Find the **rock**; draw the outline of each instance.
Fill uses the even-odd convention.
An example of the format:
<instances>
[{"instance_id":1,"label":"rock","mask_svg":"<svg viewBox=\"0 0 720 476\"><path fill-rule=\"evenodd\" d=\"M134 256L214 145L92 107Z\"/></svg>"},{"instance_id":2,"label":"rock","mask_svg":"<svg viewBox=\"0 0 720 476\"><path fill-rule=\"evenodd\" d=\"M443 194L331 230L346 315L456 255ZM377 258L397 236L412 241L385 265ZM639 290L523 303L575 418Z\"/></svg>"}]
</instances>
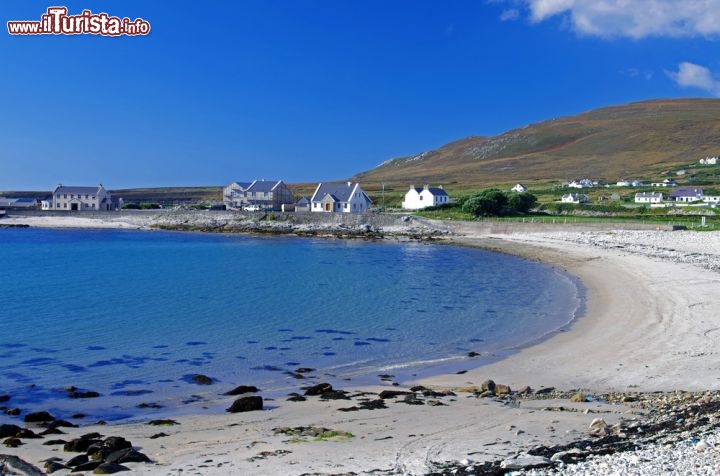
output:
<instances>
[{"instance_id":1,"label":"rock","mask_svg":"<svg viewBox=\"0 0 720 476\"><path fill-rule=\"evenodd\" d=\"M587 397L584 393L580 392L577 392L571 396L570 401L573 402L577 403L581 402L585 402L587 401Z\"/></svg>"},{"instance_id":2,"label":"rock","mask_svg":"<svg viewBox=\"0 0 720 476\"><path fill-rule=\"evenodd\" d=\"M314 368L310 368L303 367L296 369L295 373L307 373L314 372L315 370Z\"/></svg>"},{"instance_id":3,"label":"rock","mask_svg":"<svg viewBox=\"0 0 720 476\"><path fill-rule=\"evenodd\" d=\"M102 441L102 446L111 450L112 452L124 449L132 448L132 444L129 441L122 437L115 436L111 436Z\"/></svg>"},{"instance_id":4,"label":"rock","mask_svg":"<svg viewBox=\"0 0 720 476\"><path fill-rule=\"evenodd\" d=\"M202 385L209 385L213 384L213 379L205 375L201 374L196 374L191 377L191 380L197 384Z\"/></svg>"},{"instance_id":5,"label":"rock","mask_svg":"<svg viewBox=\"0 0 720 476\"><path fill-rule=\"evenodd\" d=\"M43 437L36 434L36 433L29 429L24 428L26 429L21 429L15 436L19 438L28 439L40 439Z\"/></svg>"},{"instance_id":6,"label":"rock","mask_svg":"<svg viewBox=\"0 0 720 476\"><path fill-rule=\"evenodd\" d=\"M518 394L524 395L528 395L532 393L532 391L531 387L527 386L525 386L515 392Z\"/></svg>"},{"instance_id":7,"label":"rock","mask_svg":"<svg viewBox=\"0 0 720 476\"><path fill-rule=\"evenodd\" d=\"M127 467L119 464L111 463L103 463L98 466L93 470L93 474L112 474L131 470Z\"/></svg>"},{"instance_id":8,"label":"rock","mask_svg":"<svg viewBox=\"0 0 720 476\"><path fill-rule=\"evenodd\" d=\"M480 353L473 351L472 351L467 354L470 358L476 357L481 355Z\"/></svg>"},{"instance_id":9,"label":"rock","mask_svg":"<svg viewBox=\"0 0 720 476\"><path fill-rule=\"evenodd\" d=\"M11 398L11 396L6 394L1 394L0 397L0 403L4 403L9 401Z\"/></svg>"},{"instance_id":10,"label":"rock","mask_svg":"<svg viewBox=\"0 0 720 476\"><path fill-rule=\"evenodd\" d=\"M507 385L500 384L496 384L495 387L495 394L498 395L509 395L511 392L511 388Z\"/></svg>"},{"instance_id":11,"label":"rock","mask_svg":"<svg viewBox=\"0 0 720 476\"><path fill-rule=\"evenodd\" d=\"M83 453L87 451L92 445L102 442L98 439L86 438L81 437L71 440L64 445L64 451L68 452Z\"/></svg>"},{"instance_id":12,"label":"rock","mask_svg":"<svg viewBox=\"0 0 720 476\"><path fill-rule=\"evenodd\" d=\"M549 394L555 391L555 387L544 387L546 388L541 388L535 391L535 394L540 395L544 395Z\"/></svg>"},{"instance_id":13,"label":"rock","mask_svg":"<svg viewBox=\"0 0 720 476\"><path fill-rule=\"evenodd\" d=\"M52 440L48 440L43 443L43 446L50 446L63 445L67 443L67 441L66 440L58 439L54 439Z\"/></svg>"},{"instance_id":14,"label":"rock","mask_svg":"<svg viewBox=\"0 0 720 476\"><path fill-rule=\"evenodd\" d=\"M347 396L347 392L343 390L332 390L324 392L320 395L320 399L327 400L335 400L342 399L347 400L351 399Z\"/></svg>"},{"instance_id":15,"label":"rock","mask_svg":"<svg viewBox=\"0 0 720 476\"><path fill-rule=\"evenodd\" d=\"M27 423L40 423L51 422L56 419L51 414L46 411L41 411L39 412L35 412L29 413L25 415L24 420Z\"/></svg>"},{"instance_id":16,"label":"rock","mask_svg":"<svg viewBox=\"0 0 720 476\"><path fill-rule=\"evenodd\" d=\"M72 458L65 463L67 467L75 467L89 462L89 460L88 456L84 454L80 454Z\"/></svg>"},{"instance_id":17,"label":"rock","mask_svg":"<svg viewBox=\"0 0 720 476\"><path fill-rule=\"evenodd\" d=\"M399 396L414 395L414 392L402 391L388 390L384 390L379 393L379 398L384 399L388 399L395 398Z\"/></svg>"},{"instance_id":18,"label":"rock","mask_svg":"<svg viewBox=\"0 0 720 476\"><path fill-rule=\"evenodd\" d=\"M317 396L321 395L326 392L334 390L333 389L332 385L328 383L321 383L314 386L307 388L304 393L305 396Z\"/></svg>"},{"instance_id":19,"label":"rock","mask_svg":"<svg viewBox=\"0 0 720 476\"><path fill-rule=\"evenodd\" d=\"M70 422L60 419L56 419L48 425L48 428L52 428L52 429L60 427L73 428L78 428L79 426Z\"/></svg>"},{"instance_id":20,"label":"rock","mask_svg":"<svg viewBox=\"0 0 720 476\"><path fill-rule=\"evenodd\" d=\"M93 471L102 463L99 461L89 461L89 462L82 464L79 465L73 468L73 472L80 472Z\"/></svg>"},{"instance_id":21,"label":"rock","mask_svg":"<svg viewBox=\"0 0 720 476\"><path fill-rule=\"evenodd\" d=\"M255 393L259 391L258 387L245 385L240 385L229 391L223 395L234 396L239 395L247 393Z\"/></svg>"},{"instance_id":22,"label":"rock","mask_svg":"<svg viewBox=\"0 0 720 476\"><path fill-rule=\"evenodd\" d=\"M99 393L95 391L87 391L83 392L77 391L71 391L73 392L68 392L68 397L74 399L83 399L96 398L101 397Z\"/></svg>"},{"instance_id":23,"label":"rock","mask_svg":"<svg viewBox=\"0 0 720 476\"><path fill-rule=\"evenodd\" d=\"M21 409L17 408L12 408L14 409L8 409L4 411L5 414L11 416L19 416L21 413Z\"/></svg>"},{"instance_id":24,"label":"rock","mask_svg":"<svg viewBox=\"0 0 720 476\"><path fill-rule=\"evenodd\" d=\"M10 455L0 455L0 469L4 470L5 474L17 474L25 476L44 476L45 473L35 466L27 462L16 456Z\"/></svg>"},{"instance_id":25,"label":"rock","mask_svg":"<svg viewBox=\"0 0 720 476\"><path fill-rule=\"evenodd\" d=\"M550 466L554 463L548 458L541 456L520 455L520 456L515 457L503 460L500 465L501 468L509 470L517 470L539 468Z\"/></svg>"},{"instance_id":26,"label":"rock","mask_svg":"<svg viewBox=\"0 0 720 476\"><path fill-rule=\"evenodd\" d=\"M12 448L16 448L22 445L22 441L18 438L14 437L10 437L6 439L5 439L3 443L6 446Z\"/></svg>"},{"instance_id":27,"label":"rock","mask_svg":"<svg viewBox=\"0 0 720 476\"><path fill-rule=\"evenodd\" d=\"M144 454L132 448L124 448L126 449L121 449L110 454L105 458L105 463L115 463L120 464L133 462L144 463L151 463L151 460Z\"/></svg>"},{"instance_id":28,"label":"rock","mask_svg":"<svg viewBox=\"0 0 720 476\"><path fill-rule=\"evenodd\" d=\"M16 435L23 429L17 425L9 424L2 424L0 427L0 438L14 437Z\"/></svg>"},{"instance_id":29,"label":"rock","mask_svg":"<svg viewBox=\"0 0 720 476\"><path fill-rule=\"evenodd\" d=\"M148 425L159 426L170 426L177 425L181 424L174 420L170 419L154 419L156 420L151 420L147 422Z\"/></svg>"},{"instance_id":30,"label":"rock","mask_svg":"<svg viewBox=\"0 0 720 476\"><path fill-rule=\"evenodd\" d=\"M233 403L226 411L232 413L244 412L262 410L263 408L263 401L262 397L258 396L251 396L247 397L243 397L236 400Z\"/></svg>"},{"instance_id":31,"label":"rock","mask_svg":"<svg viewBox=\"0 0 720 476\"><path fill-rule=\"evenodd\" d=\"M300 395L296 393L291 393L286 400L288 401L295 402L300 402L308 400L303 396Z\"/></svg>"},{"instance_id":32,"label":"rock","mask_svg":"<svg viewBox=\"0 0 720 476\"><path fill-rule=\"evenodd\" d=\"M694 448L696 452L704 452L711 448L710 444L706 441L706 440L702 439L695 444Z\"/></svg>"},{"instance_id":33,"label":"rock","mask_svg":"<svg viewBox=\"0 0 720 476\"><path fill-rule=\"evenodd\" d=\"M49 461L44 465L45 471L49 474L51 474L55 472L60 470L69 469L68 466L62 464L56 461Z\"/></svg>"},{"instance_id":34,"label":"rock","mask_svg":"<svg viewBox=\"0 0 720 476\"><path fill-rule=\"evenodd\" d=\"M495 391L496 385L494 381L490 379L483 381L480 387L482 393L483 392L489 392L493 394L495 393Z\"/></svg>"},{"instance_id":35,"label":"rock","mask_svg":"<svg viewBox=\"0 0 720 476\"><path fill-rule=\"evenodd\" d=\"M607 423L601 418L597 418L593 419L589 426L589 429L603 429L608 427Z\"/></svg>"}]
</instances>

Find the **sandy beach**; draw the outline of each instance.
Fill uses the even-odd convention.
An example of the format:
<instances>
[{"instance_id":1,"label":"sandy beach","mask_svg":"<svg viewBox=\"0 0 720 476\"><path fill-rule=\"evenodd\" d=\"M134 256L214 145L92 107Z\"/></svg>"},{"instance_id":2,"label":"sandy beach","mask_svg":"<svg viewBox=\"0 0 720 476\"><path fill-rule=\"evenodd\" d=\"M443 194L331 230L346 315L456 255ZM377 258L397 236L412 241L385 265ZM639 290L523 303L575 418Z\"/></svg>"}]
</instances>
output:
<instances>
[{"instance_id":1,"label":"sandy beach","mask_svg":"<svg viewBox=\"0 0 720 476\"><path fill-rule=\"evenodd\" d=\"M124 436L154 463L128 463L132 474L274 474L283 475L320 474L427 474L437 470L438 463L467 460L479 462L508 458L532 446L562 444L587 434L590 422L599 415L609 425L639 417L643 411L630 403L621 404L596 400L580 402L560 398L515 400L477 397L480 385L488 379L516 390L528 386L535 390L553 387L567 391L582 390L589 394L609 392L702 391L720 389L719 365L720 296L717 292L720 276L715 267L720 259L720 234L715 232L623 231L610 232L538 231L488 233L473 224L457 224L448 239L453 243L510 253L559 267L582 280L587 292L587 309L572 325L537 343L530 343L504 359L478 368L469 357L465 373L440 376L394 386L385 381L372 388L344 388L353 400L323 400L312 396L301 402L265 401L265 410L233 414L201 414L173 417L179 424L157 428L143 422L123 425L90 425L67 430L64 440L91 432ZM420 399L423 404L409 404L400 397L383 399L387 408L340 411L366 399L373 400L381 390L407 390L417 384L441 393ZM70 458L59 446L44 446L41 440L27 440L23 446L3 450L38 466L49 457ZM3 218L5 224L38 226L37 219ZM61 220L65 226L81 227L98 226L97 221ZM112 228L139 228L138 224L118 220ZM56 218L43 226L61 227ZM333 432L318 432L311 429L320 427ZM167 436L149 438L162 432ZM67 469L53 474L68 474Z\"/></svg>"}]
</instances>

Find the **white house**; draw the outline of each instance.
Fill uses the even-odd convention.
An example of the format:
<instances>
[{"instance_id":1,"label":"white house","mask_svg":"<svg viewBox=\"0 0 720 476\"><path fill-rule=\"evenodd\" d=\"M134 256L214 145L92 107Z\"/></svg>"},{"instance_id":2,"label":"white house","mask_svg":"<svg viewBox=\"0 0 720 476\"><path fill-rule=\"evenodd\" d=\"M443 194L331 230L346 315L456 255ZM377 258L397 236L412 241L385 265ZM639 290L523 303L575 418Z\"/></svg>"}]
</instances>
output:
<instances>
[{"instance_id":1,"label":"white house","mask_svg":"<svg viewBox=\"0 0 720 476\"><path fill-rule=\"evenodd\" d=\"M568 184L568 187L573 188L589 188L594 186L594 184L592 180L585 178L587 179L575 180L574 180Z\"/></svg>"},{"instance_id":2,"label":"white house","mask_svg":"<svg viewBox=\"0 0 720 476\"><path fill-rule=\"evenodd\" d=\"M669 179L666 179L661 182L650 183L652 187L674 187L678 185L673 181L674 180Z\"/></svg>"},{"instance_id":3,"label":"white house","mask_svg":"<svg viewBox=\"0 0 720 476\"><path fill-rule=\"evenodd\" d=\"M638 187L643 185L640 181L632 179L622 179L616 183L616 186L621 187Z\"/></svg>"},{"instance_id":4,"label":"white house","mask_svg":"<svg viewBox=\"0 0 720 476\"><path fill-rule=\"evenodd\" d=\"M718 163L718 158L719 157L715 156L713 157L706 157L705 159L701 159L700 158L699 163L705 165L717 165Z\"/></svg>"},{"instance_id":5,"label":"white house","mask_svg":"<svg viewBox=\"0 0 720 476\"><path fill-rule=\"evenodd\" d=\"M720 196L706 196L704 195L702 199L703 202L711 204L716 204L720 203Z\"/></svg>"},{"instance_id":6,"label":"white house","mask_svg":"<svg viewBox=\"0 0 720 476\"><path fill-rule=\"evenodd\" d=\"M704 194L702 189L680 188L672 191L668 197L676 202L680 202L687 203L698 201L702 201Z\"/></svg>"},{"instance_id":7,"label":"white house","mask_svg":"<svg viewBox=\"0 0 720 476\"><path fill-rule=\"evenodd\" d=\"M372 202L365 192L364 192L358 183L348 182L343 184L331 183L319 183L311 199L311 212L348 213L357 213L364 212L368 210Z\"/></svg>"},{"instance_id":8,"label":"white house","mask_svg":"<svg viewBox=\"0 0 720 476\"><path fill-rule=\"evenodd\" d=\"M402 208L412 210L423 209L431 206L435 206L449 203L449 196L442 186L436 187L430 187L426 185L422 188L411 186L402 203Z\"/></svg>"},{"instance_id":9,"label":"white house","mask_svg":"<svg viewBox=\"0 0 720 476\"><path fill-rule=\"evenodd\" d=\"M527 192L528 188L523 185L519 183L513 187L512 186L511 191L519 193L522 193Z\"/></svg>"},{"instance_id":10,"label":"white house","mask_svg":"<svg viewBox=\"0 0 720 476\"><path fill-rule=\"evenodd\" d=\"M589 200L588 196L583 194L575 194L569 193L571 194L566 194L562 196L561 201L563 203L575 203L573 204L587 203Z\"/></svg>"},{"instance_id":11,"label":"white house","mask_svg":"<svg viewBox=\"0 0 720 476\"><path fill-rule=\"evenodd\" d=\"M663 200L663 193L659 192L641 192L635 194L635 200L634 198L635 203L661 203Z\"/></svg>"},{"instance_id":12,"label":"white house","mask_svg":"<svg viewBox=\"0 0 720 476\"><path fill-rule=\"evenodd\" d=\"M79 211L113 211L119 209L119 201L114 200L109 192L101 185L93 187L81 186L64 186L61 184L56 186L52 193L52 201L44 201L41 209L46 210Z\"/></svg>"}]
</instances>

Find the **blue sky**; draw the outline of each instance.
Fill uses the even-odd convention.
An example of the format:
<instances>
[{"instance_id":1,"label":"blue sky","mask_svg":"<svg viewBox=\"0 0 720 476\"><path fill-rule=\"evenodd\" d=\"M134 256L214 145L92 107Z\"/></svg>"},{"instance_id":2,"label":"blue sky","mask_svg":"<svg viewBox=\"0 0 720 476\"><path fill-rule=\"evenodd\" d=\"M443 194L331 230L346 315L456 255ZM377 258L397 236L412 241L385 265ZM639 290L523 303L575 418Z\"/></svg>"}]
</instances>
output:
<instances>
[{"instance_id":1,"label":"blue sky","mask_svg":"<svg viewBox=\"0 0 720 476\"><path fill-rule=\"evenodd\" d=\"M392 157L415 154L470 135L495 135L527 124L605 106L656 98L720 96L720 0L260 0L173 2L87 0L45 3L34 0L4 0L0 8L3 30L0 35L0 190L47 190L57 183L83 185L101 183L110 188L157 186L221 185L233 180L282 179L290 183L342 180ZM149 21L152 32L146 36L45 35L18 36L7 33L6 21L37 20L52 5L65 5L71 15L87 10Z\"/></svg>"}]
</instances>

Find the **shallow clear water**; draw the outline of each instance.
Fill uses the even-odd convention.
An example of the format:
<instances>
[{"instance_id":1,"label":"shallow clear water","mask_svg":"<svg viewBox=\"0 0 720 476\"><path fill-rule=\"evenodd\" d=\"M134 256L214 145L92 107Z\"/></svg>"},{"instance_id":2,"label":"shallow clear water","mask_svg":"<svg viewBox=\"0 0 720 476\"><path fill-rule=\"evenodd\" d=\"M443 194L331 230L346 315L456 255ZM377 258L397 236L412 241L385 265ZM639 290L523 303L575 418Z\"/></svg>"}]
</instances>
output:
<instances>
[{"instance_id":1,"label":"shallow clear water","mask_svg":"<svg viewBox=\"0 0 720 476\"><path fill-rule=\"evenodd\" d=\"M6 406L30 410L51 410L66 418L77 411L108 420L193 411L205 405L215 409L218 395L240 384L257 384L265 395L279 397L302 386L327 380L337 386L378 382L378 373L392 373L398 380L420 373L448 371L448 363L465 362L468 351L497 353L526 343L568 324L582 301L573 279L551 267L477 249L409 243L382 243L355 241L157 232L18 229L1 229L0 234L0 390L13 396ZM68 399L62 387L71 386L101 392L101 399ZM188 379L198 372L216 379L214 386L198 386ZM300 380L286 373L305 366L317 370ZM158 403L162 410L137 410L138 403Z\"/></svg>"}]
</instances>

